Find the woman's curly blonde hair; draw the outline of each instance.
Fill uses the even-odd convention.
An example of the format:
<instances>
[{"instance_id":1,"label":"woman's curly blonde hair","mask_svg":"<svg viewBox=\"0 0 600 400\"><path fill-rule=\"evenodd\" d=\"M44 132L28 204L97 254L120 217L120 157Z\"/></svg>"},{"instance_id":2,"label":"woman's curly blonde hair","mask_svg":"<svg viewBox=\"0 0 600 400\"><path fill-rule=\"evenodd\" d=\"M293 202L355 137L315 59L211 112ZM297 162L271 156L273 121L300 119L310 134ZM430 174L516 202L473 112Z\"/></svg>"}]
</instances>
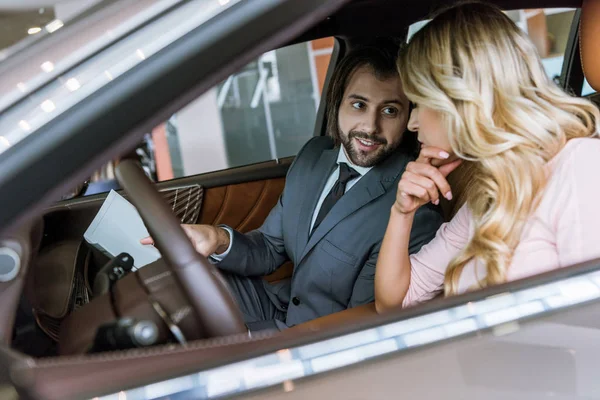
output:
<instances>
[{"instance_id":1,"label":"woman's curly blonde hair","mask_svg":"<svg viewBox=\"0 0 600 400\"><path fill-rule=\"evenodd\" d=\"M535 48L525 33L498 8L484 3L468 2L449 8L438 14L413 37L405 51L400 54L398 68L405 91L411 101L441 112L453 150L458 156L475 164L476 172L467 203L474 217L474 233L469 243L449 265L445 277L445 294L456 294L460 276L466 264L472 260L483 263L487 269L487 276L480 281L481 287L504 282L514 251L520 240L526 221L537 206L548 179L546 165L572 138L597 136L598 109L589 101L569 95L548 78Z\"/></svg>"}]
</instances>

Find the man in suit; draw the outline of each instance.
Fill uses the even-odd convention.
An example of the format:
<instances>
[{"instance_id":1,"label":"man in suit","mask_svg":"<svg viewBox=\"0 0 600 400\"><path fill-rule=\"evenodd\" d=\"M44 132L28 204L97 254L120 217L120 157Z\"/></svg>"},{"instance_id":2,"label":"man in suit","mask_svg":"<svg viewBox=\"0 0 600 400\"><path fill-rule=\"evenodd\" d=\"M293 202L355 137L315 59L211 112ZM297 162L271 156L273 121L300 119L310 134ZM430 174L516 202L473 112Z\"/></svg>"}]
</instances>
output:
<instances>
[{"instance_id":1,"label":"man in suit","mask_svg":"<svg viewBox=\"0 0 600 400\"><path fill-rule=\"evenodd\" d=\"M328 89L328 136L314 137L302 148L288 172L283 194L261 227L244 235L226 226L188 225L183 227L199 252L208 257L223 273L250 329L285 328L322 316L374 301L374 277L377 258L396 193L396 186L415 149L400 147L409 115L409 103L401 87L395 64L398 47L383 45L375 47L362 47L350 53L337 66ZM411 234L410 252L415 252L433 238L443 219L437 207L427 206L417 212ZM273 272L289 259L295 264L292 278L271 284L260 278Z\"/></svg>"}]
</instances>

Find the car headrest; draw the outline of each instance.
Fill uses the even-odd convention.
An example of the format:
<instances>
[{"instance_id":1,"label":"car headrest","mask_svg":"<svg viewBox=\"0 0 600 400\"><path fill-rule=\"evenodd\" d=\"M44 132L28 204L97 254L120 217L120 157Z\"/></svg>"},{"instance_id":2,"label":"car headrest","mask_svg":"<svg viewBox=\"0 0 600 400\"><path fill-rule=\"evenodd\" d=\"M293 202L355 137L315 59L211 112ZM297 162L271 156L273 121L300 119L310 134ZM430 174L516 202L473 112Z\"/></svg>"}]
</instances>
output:
<instances>
[{"instance_id":1,"label":"car headrest","mask_svg":"<svg viewBox=\"0 0 600 400\"><path fill-rule=\"evenodd\" d=\"M600 92L600 1L596 0L583 0L581 11L580 34L580 47L584 74L591 87Z\"/></svg>"}]
</instances>

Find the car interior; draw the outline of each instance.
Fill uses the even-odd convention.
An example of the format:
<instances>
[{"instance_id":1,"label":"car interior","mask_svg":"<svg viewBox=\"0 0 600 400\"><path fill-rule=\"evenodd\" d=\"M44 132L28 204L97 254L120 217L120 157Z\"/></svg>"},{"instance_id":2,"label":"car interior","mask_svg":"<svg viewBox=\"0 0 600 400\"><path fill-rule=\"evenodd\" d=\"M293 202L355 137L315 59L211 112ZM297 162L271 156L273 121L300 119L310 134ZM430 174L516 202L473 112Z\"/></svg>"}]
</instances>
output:
<instances>
[{"instance_id":1,"label":"car interior","mask_svg":"<svg viewBox=\"0 0 600 400\"><path fill-rule=\"evenodd\" d=\"M154 237L164 258L146 267L115 277L113 268L130 269L123 260L110 258L84 241L83 235L106 199L107 193L69 199L49 205L39 219L22 226L3 242L3 248L15 249L19 258L8 252L0 253L0 258L21 262L17 277L8 279L13 267L0 274L0 315L1 363L11 366L1 373L0 379L13 382L20 392L35 398L68 398L151 382L156 376L167 377L219 365L251 355L276 350L293 343L309 341L317 335L333 335L350 326L362 326L403 316L378 316L373 304L364 305L299 325L281 333L266 332L249 335L219 276L212 273L205 259L198 255L178 224L225 224L241 232L247 232L260 227L282 192L285 184L285 175L294 158L292 157L151 184L137 162L124 158L115 169L124 196L134 204ZM365 25L369 37L384 35L406 36L410 24L424 18L439 1L410 1L412 11L399 15L398 2L380 1L350 1L332 16L318 23L295 38L289 44L334 35L336 43L328 78L339 57L369 38L357 34L354 20L363 14L373 18ZM563 70L566 86L582 88L584 75L592 88L600 89L600 1L546 0L543 7L566 6L579 7L580 25L573 29L572 47L566 51L572 59ZM107 352L95 340L100 328L124 318L149 321L157 328L151 335L151 347ZM448 178L455 194L453 201L442 203L445 221L450 220L464 202L473 171L466 162ZM291 276L294 266L287 263L265 279L272 282ZM524 8L538 3L531 1L502 0L494 2L507 9ZM315 135L324 134L325 116L322 106L317 116ZM600 96L596 93L588 96L600 106Z\"/></svg>"}]
</instances>

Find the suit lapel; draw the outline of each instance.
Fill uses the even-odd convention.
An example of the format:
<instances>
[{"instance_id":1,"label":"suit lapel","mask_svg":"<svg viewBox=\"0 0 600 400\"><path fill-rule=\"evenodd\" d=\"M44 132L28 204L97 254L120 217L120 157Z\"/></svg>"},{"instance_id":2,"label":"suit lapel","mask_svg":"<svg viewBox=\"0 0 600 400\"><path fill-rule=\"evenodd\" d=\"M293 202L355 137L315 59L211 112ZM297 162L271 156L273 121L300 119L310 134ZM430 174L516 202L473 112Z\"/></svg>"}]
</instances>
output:
<instances>
[{"instance_id":1,"label":"suit lapel","mask_svg":"<svg viewBox=\"0 0 600 400\"><path fill-rule=\"evenodd\" d=\"M300 261L304 258L317 243L334 227L341 221L348 216L373 200L385 193L384 189L379 180L369 179L370 171L337 202L311 236L302 254Z\"/></svg>"},{"instance_id":2,"label":"suit lapel","mask_svg":"<svg viewBox=\"0 0 600 400\"><path fill-rule=\"evenodd\" d=\"M323 151L318 161L313 170L317 172L311 174L305 187L299 195L304 197L299 215L297 237L297 248L299 254L304 249L309 239L309 234L313 213L325 185L335 167L339 149L335 148Z\"/></svg>"},{"instance_id":3,"label":"suit lapel","mask_svg":"<svg viewBox=\"0 0 600 400\"><path fill-rule=\"evenodd\" d=\"M341 221L364 206L386 193L386 191L392 189L393 184L404 169L408 160L406 156L398 152L391 156L381 164L372 169L355 184L334 206L310 237L306 246L303 251L298 263L299 264L322 238ZM308 219L306 234L306 238L308 238L308 228L311 222L312 214L308 216L303 209L301 214L305 220ZM317 194L317 199L320 194L325 181L323 181ZM332 172L330 170L326 177ZM314 210L314 206L310 210Z\"/></svg>"}]
</instances>

